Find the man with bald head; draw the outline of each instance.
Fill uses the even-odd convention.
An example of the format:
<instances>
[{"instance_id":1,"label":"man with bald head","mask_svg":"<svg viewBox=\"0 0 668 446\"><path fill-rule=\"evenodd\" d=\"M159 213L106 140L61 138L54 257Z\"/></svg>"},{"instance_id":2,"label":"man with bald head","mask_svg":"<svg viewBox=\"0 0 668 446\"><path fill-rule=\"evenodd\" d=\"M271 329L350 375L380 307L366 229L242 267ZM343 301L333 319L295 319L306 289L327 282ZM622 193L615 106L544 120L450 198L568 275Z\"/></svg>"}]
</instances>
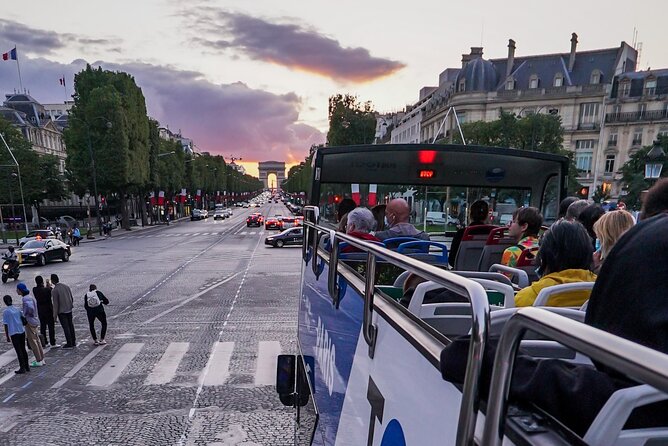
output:
<instances>
[{"instance_id":1,"label":"man with bald head","mask_svg":"<svg viewBox=\"0 0 668 446\"><path fill-rule=\"evenodd\" d=\"M378 239L383 240L395 237L411 237L423 240L430 240L429 235L425 232L417 230L413 225L409 223L410 213L410 208L407 202L402 198L397 198L390 201L386 207L385 217L387 230L377 232L374 234Z\"/></svg>"}]
</instances>

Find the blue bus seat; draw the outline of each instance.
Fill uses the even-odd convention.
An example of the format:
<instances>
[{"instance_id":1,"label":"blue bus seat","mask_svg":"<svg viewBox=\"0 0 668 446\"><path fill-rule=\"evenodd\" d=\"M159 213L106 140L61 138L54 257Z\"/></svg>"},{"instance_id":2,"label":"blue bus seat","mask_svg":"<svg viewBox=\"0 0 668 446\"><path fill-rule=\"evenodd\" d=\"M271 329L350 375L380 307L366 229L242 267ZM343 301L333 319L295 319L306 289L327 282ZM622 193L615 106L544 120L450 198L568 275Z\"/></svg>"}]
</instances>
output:
<instances>
[{"instance_id":1,"label":"blue bus seat","mask_svg":"<svg viewBox=\"0 0 668 446\"><path fill-rule=\"evenodd\" d=\"M482 252L490 232L498 226L491 225L479 225L475 226L470 226L465 229L456 255L454 269L462 271L477 271L479 266Z\"/></svg>"},{"instance_id":2,"label":"blue bus seat","mask_svg":"<svg viewBox=\"0 0 668 446\"><path fill-rule=\"evenodd\" d=\"M420 241L422 240L414 237L402 236L400 237L393 237L383 240L383 244L389 249L396 250L400 244L407 242L416 241Z\"/></svg>"},{"instance_id":3,"label":"blue bus seat","mask_svg":"<svg viewBox=\"0 0 668 446\"><path fill-rule=\"evenodd\" d=\"M491 265L500 263L505 249L516 244L516 240L508 236L509 227L499 227L490 231L481 255L478 271L488 271Z\"/></svg>"},{"instance_id":4,"label":"blue bus seat","mask_svg":"<svg viewBox=\"0 0 668 446\"><path fill-rule=\"evenodd\" d=\"M426 263L435 264L443 264L447 265L448 261L448 251L447 246L443 243L428 241L417 240L402 243L397 247L397 252L410 256ZM431 248L434 247L440 249L440 253L431 254Z\"/></svg>"}]
</instances>

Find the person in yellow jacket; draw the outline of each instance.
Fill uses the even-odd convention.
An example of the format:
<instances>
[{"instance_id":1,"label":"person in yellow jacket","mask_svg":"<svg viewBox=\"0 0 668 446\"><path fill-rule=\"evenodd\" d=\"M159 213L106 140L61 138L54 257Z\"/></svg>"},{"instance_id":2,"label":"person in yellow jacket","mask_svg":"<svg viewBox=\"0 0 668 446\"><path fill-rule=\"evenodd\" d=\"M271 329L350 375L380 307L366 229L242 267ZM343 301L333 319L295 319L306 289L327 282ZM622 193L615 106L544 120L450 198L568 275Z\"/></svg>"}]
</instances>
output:
<instances>
[{"instance_id":1,"label":"person in yellow jacket","mask_svg":"<svg viewBox=\"0 0 668 446\"><path fill-rule=\"evenodd\" d=\"M584 282L592 282L596 281L596 275L591 272L593 249L589 236L583 225L577 222L561 221L554 224L543 236L538 254L538 259L540 279L517 293L515 297L515 303L517 307L533 305L540 291L550 286L569 283ZM580 307L590 296L590 290L579 290L556 294L547 301L547 306L572 307Z\"/></svg>"}]
</instances>

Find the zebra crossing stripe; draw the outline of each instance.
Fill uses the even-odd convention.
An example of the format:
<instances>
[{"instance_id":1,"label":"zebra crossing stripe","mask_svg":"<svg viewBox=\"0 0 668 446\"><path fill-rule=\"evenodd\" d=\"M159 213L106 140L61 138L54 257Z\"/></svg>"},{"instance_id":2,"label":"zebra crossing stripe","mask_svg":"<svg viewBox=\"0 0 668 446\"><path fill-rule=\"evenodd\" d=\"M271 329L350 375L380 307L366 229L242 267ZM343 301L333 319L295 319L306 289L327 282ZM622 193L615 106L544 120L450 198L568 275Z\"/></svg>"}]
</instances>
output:
<instances>
[{"instance_id":1,"label":"zebra crossing stripe","mask_svg":"<svg viewBox=\"0 0 668 446\"><path fill-rule=\"evenodd\" d=\"M259 344L254 383L256 386L273 385L276 381L277 358L281 353L281 346L279 341L261 341Z\"/></svg>"},{"instance_id":2,"label":"zebra crossing stripe","mask_svg":"<svg viewBox=\"0 0 668 446\"><path fill-rule=\"evenodd\" d=\"M17 358L16 354L14 350L10 350L0 355L0 368L1 368L10 363Z\"/></svg>"},{"instance_id":3,"label":"zebra crossing stripe","mask_svg":"<svg viewBox=\"0 0 668 446\"><path fill-rule=\"evenodd\" d=\"M230 375L229 370L230 361L233 353L235 342L215 342L209 360L200 377L201 386L217 386L224 385Z\"/></svg>"},{"instance_id":4,"label":"zebra crossing stripe","mask_svg":"<svg viewBox=\"0 0 668 446\"><path fill-rule=\"evenodd\" d=\"M98 354L103 351L106 346L102 346L94 349L68 372L67 372L63 378L54 384L51 388L56 389L61 387L92 359Z\"/></svg>"},{"instance_id":5,"label":"zebra crossing stripe","mask_svg":"<svg viewBox=\"0 0 668 446\"><path fill-rule=\"evenodd\" d=\"M139 352L145 344L142 343L126 343L116 353L96 374L87 384L89 386L106 387L112 385L120 376L125 369Z\"/></svg>"},{"instance_id":6,"label":"zebra crossing stripe","mask_svg":"<svg viewBox=\"0 0 668 446\"><path fill-rule=\"evenodd\" d=\"M177 369L189 346L189 342L175 342L170 344L161 358L145 381L145 385L154 385L167 384L173 379L176 374Z\"/></svg>"}]
</instances>

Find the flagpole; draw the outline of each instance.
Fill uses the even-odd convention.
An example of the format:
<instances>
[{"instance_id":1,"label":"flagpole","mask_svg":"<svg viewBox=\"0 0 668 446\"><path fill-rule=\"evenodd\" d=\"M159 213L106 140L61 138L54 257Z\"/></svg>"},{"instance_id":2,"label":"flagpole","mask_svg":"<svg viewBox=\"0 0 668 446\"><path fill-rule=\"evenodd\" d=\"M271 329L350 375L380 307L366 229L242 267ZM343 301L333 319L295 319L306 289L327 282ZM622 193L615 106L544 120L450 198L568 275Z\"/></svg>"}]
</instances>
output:
<instances>
[{"instance_id":1,"label":"flagpole","mask_svg":"<svg viewBox=\"0 0 668 446\"><path fill-rule=\"evenodd\" d=\"M16 57L17 68L20 86L20 90L23 94L24 93L22 83L22 79L20 70L20 66L19 62L18 53L16 50L16 46L15 44L14 50Z\"/></svg>"},{"instance_id":2,"label":"flagpole","mask_svg":"<svg viewBox=\"0 0 668 446\"><path fill-rule=\"evenodd\" d=\"M65 93L65 105L67 102L67 97L68 97L67 93L67 89L66 84L65 77L64 74L62 78L63 82L63 85Z\"/></svg>"}]
</instances>

